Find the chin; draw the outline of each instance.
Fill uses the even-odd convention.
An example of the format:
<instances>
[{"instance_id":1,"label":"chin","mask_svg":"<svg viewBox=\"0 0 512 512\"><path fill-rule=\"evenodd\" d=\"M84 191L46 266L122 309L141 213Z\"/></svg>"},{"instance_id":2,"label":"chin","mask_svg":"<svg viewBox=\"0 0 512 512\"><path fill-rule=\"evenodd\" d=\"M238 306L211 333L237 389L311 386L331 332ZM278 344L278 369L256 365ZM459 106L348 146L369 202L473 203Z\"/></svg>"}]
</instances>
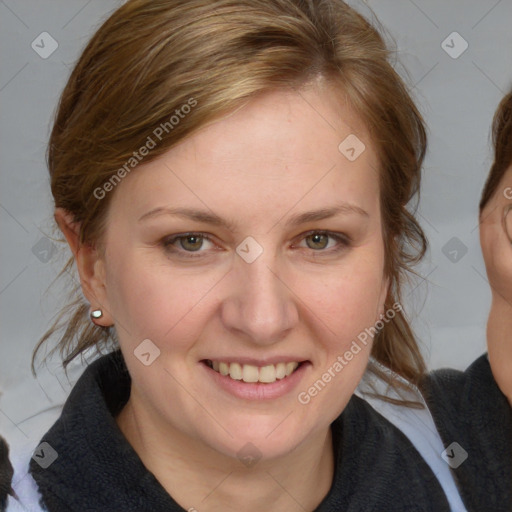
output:
<instances>
[{"instance_id":1,"label":"chin","mask_svg":"<svg viewBox=\"0 0 512 512\"><path fill-rule=\"evenodd\" d=\"M281 458L289 454L323 428L328 429L328 425L309 428L303 419L299 421L298 415L291 410L287 412L284 409L280 415L249 415L244 419L239 416L230 420L226 417L225 427L229 434L220 428L210 429L200 435L209 447L229 458L237 459L247 466L246 460L259 460L263 461Z\"/></svg>"}]
</instances>

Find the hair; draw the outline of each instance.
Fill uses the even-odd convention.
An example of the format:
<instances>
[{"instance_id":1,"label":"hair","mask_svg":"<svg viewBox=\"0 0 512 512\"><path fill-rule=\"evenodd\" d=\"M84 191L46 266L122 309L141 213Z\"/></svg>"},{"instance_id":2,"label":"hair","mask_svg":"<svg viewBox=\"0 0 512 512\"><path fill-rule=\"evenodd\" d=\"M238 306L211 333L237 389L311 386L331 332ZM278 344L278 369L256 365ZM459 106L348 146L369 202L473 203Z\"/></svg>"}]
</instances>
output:
<instances>
[{"instance_id":1,"label":"hair","mask_svg":"<svg viewBox=\"0 0 512 512\"><path fill-rule=\"evenodd\" d=\"M492 138L494 154L494 160L487 178L482 194L479 207L481 213L489 201L494 195L506 171L512 164L512 89L501 101L495 113L492 126Z\"/></svg>"},{"instance_id":2,"label":"hair","mask_svg":"<svg viewBox=\"0 0 512 512\"><path fill-rule=\"evenodd\" d=\"M380 158L380 191L385 253L385 273L391 283L384 307L397 312L374 337L372 354L377 361L414 383L425 373L425 364L402 308L392 308L399 302L403 277L424 255L428 243L408 204L419 192L421 169L426 149L426 133L423 121L402 80L390 63L390 55L382 36L364 17L340 0L162 0L130 0L108 18L88 43L71 74L61 98L49 143L48 163L55 206L67 210L79 227L79 242L99 247L112 194L97 193L109 183L114 185L126 163L159 127L165 126L158 143L143 160L148 163L199 129L242 106L261 93L279 88L299 88L319 78L333 84L366 125ZM87 349L116 346L114 329L92 325L88 315L89 307L76 286L68 303L33 351L32 368L38 350L57 330L61 332L58 346L64 366ZM72 269L72 257L61 274ZM178 110L187 113L174 123Z\"/></svg>"}]
</instances>

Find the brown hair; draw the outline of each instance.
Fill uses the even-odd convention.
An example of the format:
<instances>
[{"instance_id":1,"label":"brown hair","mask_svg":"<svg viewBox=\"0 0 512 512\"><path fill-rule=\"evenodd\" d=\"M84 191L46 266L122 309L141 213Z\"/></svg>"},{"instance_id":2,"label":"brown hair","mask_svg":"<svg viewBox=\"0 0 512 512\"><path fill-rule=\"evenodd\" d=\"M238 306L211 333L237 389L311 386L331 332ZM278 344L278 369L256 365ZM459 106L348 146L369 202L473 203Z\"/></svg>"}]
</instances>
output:
<instances>
[{"instance_id":1,"label":"brown hair","mask_svg":"<svg viewBox=\"0 0 512 512\"><path fill-rule=\"evenodd\" d=\"M479 207L481 212L495 193L506 171L512 164L512 90L501 101L495 113L492 128L492 134L494 153L494 161L492 165L483 190Z\"/></svg>"},{"instance_id":2,"label":"brown hair","mask_svg":"<svg viewBox=\"0 0 512 512\"><path fill-rule=\"evenodd\" d=\"M397 311L375 337L372 354L380 362L416 384L425 370L423 359L403 312L392 307L400 300L400 283L405 272L424 255L427 243L423 232L406 206L419 190L421 167L426 148L426 136L423 121L402 81L389 62L389 54L381 35L360 14L339 0L131 0L114 12L92 38L77 63L62 94L49 144L48 162L55 205L69 211L80 226L80 242L98 245L112 192L99 201L96 191L105 185L147 140L152 133L192 99L195 107L165 134L143 162L149 162L208 123L234 110L261 92L281 87L299 87L320 76L334 84L364 121L380 156L380 184L385 250L385 270L391 284L385 307ZM65 365L88 348L116 344L114 331L91 324L88 315L88 307L78 292L40 341L34 352L57 330L63 330L58 346ZM63 271L71 269L72 259Z\"/></svg>"}]
</instances>

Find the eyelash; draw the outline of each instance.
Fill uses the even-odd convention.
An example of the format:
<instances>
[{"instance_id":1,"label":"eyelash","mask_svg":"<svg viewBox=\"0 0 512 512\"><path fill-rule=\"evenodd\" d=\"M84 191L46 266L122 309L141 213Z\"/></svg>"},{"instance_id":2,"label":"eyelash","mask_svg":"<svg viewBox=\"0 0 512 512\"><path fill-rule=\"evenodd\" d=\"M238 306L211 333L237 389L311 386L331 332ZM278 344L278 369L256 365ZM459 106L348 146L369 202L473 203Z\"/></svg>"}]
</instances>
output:
<instances>
[{"instance_id":1,"label":"eyelash","mask_svg":"<svg viewBox=\"0 0 512 512\"><path fill-rule=\"evenodd\" d=\"M188 251L182 248L178 249L174 248L174 244L189 237L197 237L210 242L214 243L212 239L208 234L199 232L189 232L169 237L162 240L162 244L166 252L185 258L194 259L203 257L205 251ZM303 249L308 249L316 256L320 256L323 254L336 254L351 246L351 242L348 236L338 233L328 231L316 230L312 230L301 235L300 242L314 235L320 235L327 236L336 241L338 245L334 248L326 249L320 249L316 250L306 247L300 247Z\"/></svg>"}]
</instances>

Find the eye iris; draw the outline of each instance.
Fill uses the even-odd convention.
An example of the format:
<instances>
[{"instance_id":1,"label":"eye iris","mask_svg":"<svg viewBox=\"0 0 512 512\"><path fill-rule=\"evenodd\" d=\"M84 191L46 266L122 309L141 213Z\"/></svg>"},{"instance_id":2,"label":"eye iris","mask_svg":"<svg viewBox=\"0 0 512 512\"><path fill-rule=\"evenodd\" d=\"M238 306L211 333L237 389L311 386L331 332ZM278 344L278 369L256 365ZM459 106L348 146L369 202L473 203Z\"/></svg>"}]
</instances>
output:
<instances>
[{"instance_id":1,"label":"eye iris","mask_svg":"<svg viewBox=\"0 0 512 512\"><path fill-rule=\"evenodd\" d=\"M328 242L328 236L324 234L314 234L312 235L311 235L307 238L308 242L307 241L308 245L311 249L323 249L327 246Z\"/></svg>"},{"instance_id":2,"label":"eye iris","mask_svg":"<svg viewBox=\"0 0 512 512\"><path fill-rule=\"evenodd\" d=\"M184 249L188 251L195 251L199 250L202 246L203 242L202 237L194 235L189 235L191 236L187 236L180 239L180 243L183 249Z\"/></svg>"}]
</instances>

